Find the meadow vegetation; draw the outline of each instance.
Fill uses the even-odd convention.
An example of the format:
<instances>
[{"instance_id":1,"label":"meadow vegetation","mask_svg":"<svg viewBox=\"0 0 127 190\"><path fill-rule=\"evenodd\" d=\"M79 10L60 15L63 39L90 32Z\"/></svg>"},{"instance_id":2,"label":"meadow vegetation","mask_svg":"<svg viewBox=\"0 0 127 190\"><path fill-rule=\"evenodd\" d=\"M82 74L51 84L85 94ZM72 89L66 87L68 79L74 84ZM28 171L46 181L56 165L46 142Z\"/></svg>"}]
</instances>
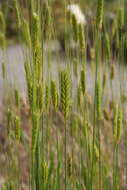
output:
<instances>
[{"instance_id":1,"label":"meadow vegetation","mask_svg":"<svg viewBox=\"0 0 127 190\"><path fill-rule=\"evenodd\" d=\"M1 4L0 19L0 44L3 58L1 63L3 81L5 89L3 126L4 130L5 148L1 141L0 148L0 154L4 156L4 162L0 157L0 178L4 179L0 189L3 190L91 190L125 190L127 187L127 118L126 120L127 113L126 104L127 98L125 88L126 74L124 73L127 54L126 12L125 14L126 1L122 0L109 2L105 0L85 1L73 1L61 0L57 1L49 0L44 1L38 0L25 0L27 1L12 0L9 8L9 3ZM26 84L26 90L25 97L22 97L20 90L16 88L10 90L9 85L9 80L6 70L6 51L8 47L9 39L9 38L16 34L17 42L22 46L24 54L24 69ZM58 58L56 70L52 70L52 57L54 56L49 46L47 52L44 48L45 44L57 40L60 45L60 50L54 53ZM88 67L91 70L93 81L91 93L88 89L88 82L86 77ZM12 25L8 22L9 14L12 19ZM60 63L64 59L64 64ZM116 77L118 81L116 84Z\"/></svg>"}]
</instances>

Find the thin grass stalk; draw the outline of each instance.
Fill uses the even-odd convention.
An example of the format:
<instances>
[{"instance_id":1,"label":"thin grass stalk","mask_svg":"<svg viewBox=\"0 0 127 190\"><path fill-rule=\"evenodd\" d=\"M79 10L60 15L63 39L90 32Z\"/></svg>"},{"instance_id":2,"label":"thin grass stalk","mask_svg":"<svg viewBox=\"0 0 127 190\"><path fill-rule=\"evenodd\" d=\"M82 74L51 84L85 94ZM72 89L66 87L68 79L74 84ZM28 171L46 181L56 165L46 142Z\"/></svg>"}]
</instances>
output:
<instances>
[{"instance_id":1,"label":"thin grass stalk","mask_svg":"<svg viewBox=\"0 0 127 190\"><path fill-rule=\"evenodd\" d=\"M97 132L98 142L99 158L99 189L101 190L102 188L102 166L100 165L102 165L101 161L102 163L101 156L101 131L100 124L102 115L101 112L101 107L102 95L101 88L100 79L98 79L96 89L96 102L97 106L96 104L97 108L96 107L97 111L97 125L98 127Z\"/></svg>"},{"instance_id":2,"label":"thin grass stalk","mask_svg":"<svg viewBox=\"0 0 127 190\"><path fill-rule=\"evenodd\" d=\"M118 185L118 180L119 176L118 178L119 172L118 166L119 158L118 160L119 156L118 154L119 152L119 145L121 137L122 126L123 116L122 112L118 106L116 106L114 116L114 127L113 131L114 137L114 145L113 160L114 164L113 165L113 188L117 189L119 188L118 186L119 184Z\"/></svg>"},{"instance_id":3,"label":"thin grass stalk","mask_svg":"<svg viewBox=\"0 0 127 190\"><path fill-rule=\"evenodd\" d=\"M61 164L61 160L62 160L60 156L60 148L58 134L58 129L56 133L57 145L57 185L56 186L58 190L60 187L60 180L61 182L60 178L60 174Z\"/></svg>"},{"instance_id":4,"label":"thin grass stalk","mask_svg":"<svg viewBox=\"0 0 127 190\"><path fill-rule=\"evenodd\" d=\"M113 172L113 187L114 189L118 189L118 145L117 143L114 147L113 161L113 169L114 167Z\"/></svg>"},{"instance_id":5,"label":"thin grass stalk","mask_svg":"<svg viewBox=\"0 0 127 190\"><path fill-rule=\"evenodd\" d=\"M95 95L96 93L97 85L97 81L98 81L100 77L99 76L99 71L101 59L101 33L103 18L103 2L104 4L103 0L98 0L97 15L96 20L95 37L95 42L96 58L96 63L95 80ZM92 190L93 186L93 175L94 159L94 150L96 135L96 113L97 115L96 110L96 98L94 95L94 119L93 126L94 124L93 129L93 153L92 160L93 158L92 162L91 175L91 190ZM100 187L99 187L100 189L102 188Z\"/></svg>"},{"instance_id":6,"label":"thin grass stalk","mask_svg":"<svg viewBox=\"0 0 127 190\"><path fill-rule=\"evenodd\" d=\"M126 177L126 186L127 184L127 148L126 150L125 154L126 152L125 158L126 156L126 175L125 173ZM125 142L125 147L127 147L127 142Z\"/></svg>"},{"instance_id":7,"label":"thin grass stalk","mask_svg":"<svg viewBox=\"0 0 127 190\"><path fill-rule=\"evenodd\" d=\"M93 178L94 166L95 156L94 149L95 145L96 133L96 97L94 94L94 111L93 115L94 113L93 126L93 136L92 151L92 159L91 174L91 190L93 189ZM96 93L97 84L98 78L98 70L99 64L98 66L99 62L99 53L100 47L99 49L99 44L100 40L98 43L99 38L100 39L98 35L99 35L97 30L96 32L96 48L95 46L96 50L96 65L95 80L95 95Z\"/></svg>"},{"instance_id":8,"label":"thin grass stalk","mask_svg":"<svg viewBox=\"0 0 127 190\"><path fill-rule=\"evenodd\" d=\"M51 132L52 128L51 130L52 126L51 128L52 124L52 114L50 104L51 106L51 91L50 84L46 84L45 95L45 114L46 124L46 128L44 124L43 129L44 132L45 130L45 134L43 133L44 134L43 137L45 140L44 146L45 154L44 156L46 160L47 159L50 158L51 154L52 155L50 143L49 143L51 136Z\"/></svg>"},{"instance_id":9,"label":"thin grass stalk","mask_svg":"<svg viewBox=\"0 0 127 190\"><path fill-rule=\"evenodd\" d=\"M65 126L64 133L64 151L65 167L65 190L67 189L67 124L70 108L70 96L71 98L70 89L70 82L69 75L67 70L63 70L65 71L62 71L60 76L61 78L60 77L61 93L61 100L60 98L62 112L64 117Z\"/></svg>"},{"instance_id":10,"label":"thin grass stalk","mask_svg":"<svg viewBox=\"0 0 127 190\"><path fill-rule=\"evenodd\" d=\"M67 120L65 120L65 129L64 134L65 132L64 146L65 162L65 190L67 190Z\"/></svg>"},{"instance_id":11,"label":"thin grass stalk","mask_svg":"<svg viewBox=\"0 0 127 190\"><path fill-rule=\"evenodd\" d=\"M86 97L85 99L86 95L86 47L85 36L84 25L82 24L74 24L75 28L74 27L75 32L75 36L78 35L77 38L78 43L79 41L79 45L81 49L81 56L82 68L80 76L81 76L80 78L81 88L84 99L83 105L84 105L88 104L86 102ZM79 164L80 168L79 166L79 170L80 174L79 179L80 177L79 182L82 183L82 162L83 158L82 151L82 143L83 139L81 138L83 138L82 133L82 129L80 126L79 132L80 134L79 143L81 150ZM86 106L83 106L85 111L84 113L88 112L87 111L86 108ZM85 120L86 118L85 114L84 117L84 122L86 122ZM75 23L77 23L76 20ZM78 56L77 57L78 59Z\"/></svg>"}]
</instances>

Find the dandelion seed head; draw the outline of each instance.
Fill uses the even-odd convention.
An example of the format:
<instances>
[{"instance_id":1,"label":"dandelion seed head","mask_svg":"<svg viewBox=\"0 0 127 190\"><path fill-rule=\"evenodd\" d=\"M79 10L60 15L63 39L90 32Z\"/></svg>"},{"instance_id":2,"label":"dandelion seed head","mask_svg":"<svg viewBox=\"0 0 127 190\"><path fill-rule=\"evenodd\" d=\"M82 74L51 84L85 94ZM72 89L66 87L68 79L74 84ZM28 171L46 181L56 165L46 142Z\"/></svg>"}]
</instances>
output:
<instances>
[{"instance_id":1,"label":"dandelion seed head","mask_svg":"<svg viewBox=\"0 0 127 190\"><path fill-rule=\"evenodd\" d=\"M72 5L68 5L67 10L73 15L74 15L76 19L78 24L84 24L85 25L86 24L86 20L85 16L82 12L80 8L77 4L70 4Z\"/></svg>"}]
</instances>

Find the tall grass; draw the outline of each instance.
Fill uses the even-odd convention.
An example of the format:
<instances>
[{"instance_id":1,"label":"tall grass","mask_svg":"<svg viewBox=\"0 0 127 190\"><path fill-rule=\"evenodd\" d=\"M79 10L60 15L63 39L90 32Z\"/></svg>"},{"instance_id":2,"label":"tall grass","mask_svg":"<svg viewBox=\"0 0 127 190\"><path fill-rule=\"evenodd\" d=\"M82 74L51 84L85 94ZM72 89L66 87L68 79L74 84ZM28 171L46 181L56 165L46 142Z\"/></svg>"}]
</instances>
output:
<instances>
[{"instance_id":1,"label":"tall grass","mask_svg":"<svg viewBox=\"0 0 127 190\"><path fill-rule=\"evenodd\" d=\"M59 190L63 189L68 190L105 190L109 189L118 190L127 188L127 168L125 162L127 161L126 154L126 95L124 89L124 82L123 71L125 58L126 42L126 32L124 32L125 23L124 0L122 4L117 3L120 7L116 7L116 15L111 22L106 17L106 2L103 0L99 0L94 3L96 10L86 23L82 11L78 9L77 15L71 10L69 2L64 0L60 2L35 0L24 1L24 4L17 0L13 0L13 10L15 13L15 21L18 40L23 48L24 56L24 68L26 87L25 104L23 101L20 91L16 88L12 89L12 92L8 90L9 96L5 103L4 126L5 124L5 139L8 145L5 155L6 163L3 176L5 181L0 188L3 190L18 190L22 189L37 190ZM6 39L7 25L7 21L1 9L0 16L0 42L4 60L1 64L3 73L3 80L6 87L5 92L9 87L9 79L7 75L6 68L7 61L6 53L8 40ZM62 48L53 54L49 44L47 51L44 46L54 40L58 40ZM89 93L88 83L90 79L88 75L90 68L92 79L92 89ZM55 53L57 67L53 71L54 57ZM119 90L113 87L118 78L118 84L116 84ZM22 154L26 155L25 160L22 161ZM24 12L24 8L27 13L27 18ZM61 63L64 59L64 64Z\"/></svg>"}]
</instances>

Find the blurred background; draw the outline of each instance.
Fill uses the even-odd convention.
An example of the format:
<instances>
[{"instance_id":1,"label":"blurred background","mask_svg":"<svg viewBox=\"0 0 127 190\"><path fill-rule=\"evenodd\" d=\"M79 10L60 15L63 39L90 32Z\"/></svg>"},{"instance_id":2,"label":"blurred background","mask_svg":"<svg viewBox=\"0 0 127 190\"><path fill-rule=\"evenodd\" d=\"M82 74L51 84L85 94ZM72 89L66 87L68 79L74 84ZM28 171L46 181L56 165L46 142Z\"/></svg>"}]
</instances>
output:
<instances>
[{"instance_id":1,"label":"blurred background","mask_svg":"<svg viewBox=\"0 0 127 190\"><path fill-rule=\"evenodd\" d=\"M6 37L10 40L18 40L17 28L16 23L16 13L14 9L13 0L0 0L0 8L3 12L6 20L6 26L7 28L6 33ZM49 0L50 5L52 8L52 16L55 26L55 31L58 37L63 36L65 36L61 33L64 32L63 24L64 20L64 7L65 5L64 0ZM97 0L76 0L70 1L72 0L67 0L66 3L67 4L77 4L80 6L86 17L87 23L89 26L91 21L94 21L96 14L96 8ZM104 1L105 5L105 9L106 11L104 14L105 19L105 23L109 21L111 23L117 14L118 10L122 4L123 1L115 0L106 0ZM19 0L20 4L23 6L19 8L22 9L22 13L23 13L25 18L29 20L29 12L28 14L29 1L25 0ZM42 7L45 2L49 2L47 1L42 0ZM125 10L127 6L127 1L124 2L125 6ZM125 20L127 19L126 16L126 10L125 13ZM41 13L44 14L46 13Z\"/></svg>"}]
</instances>

